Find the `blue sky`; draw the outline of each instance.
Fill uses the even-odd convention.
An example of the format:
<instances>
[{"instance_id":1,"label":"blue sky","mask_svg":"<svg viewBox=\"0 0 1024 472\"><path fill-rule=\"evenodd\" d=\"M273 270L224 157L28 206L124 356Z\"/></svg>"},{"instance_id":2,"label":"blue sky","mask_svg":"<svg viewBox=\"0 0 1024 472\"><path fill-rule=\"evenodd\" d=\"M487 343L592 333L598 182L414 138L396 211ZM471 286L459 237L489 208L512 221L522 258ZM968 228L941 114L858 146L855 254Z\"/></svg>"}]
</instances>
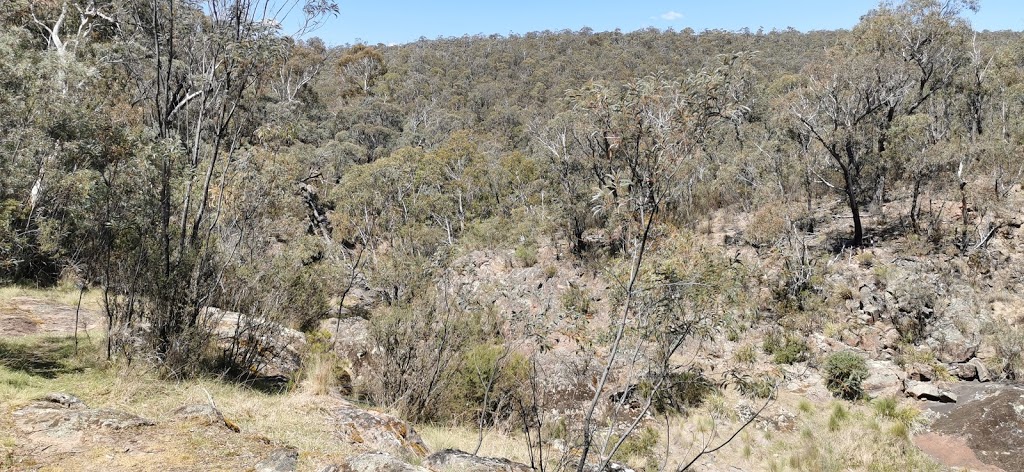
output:
<instances>
[{"instance_id":1,"label":"blue sky","mask_svg":"<svg viewBox=\"0 0 1024 472\"><path fill-rule=\"evenodd\" d=\"M791 27L801 30L849 28L856 24L860 16L877 5L878 1L864 0L620 0L521 0L517 1L483 0L405 0L367 1L338 0L342 14L314 33L330 44L338 45L358 42L390 44L408 42L422 37L503 34L548 30L577 30L585 26L597 31L620 29L625 32L649 27L682 29L688 27L698 31L709 29L737 30L746 26L755 32L760 26L767 30ZM1024 29L1024 0L981 0L981 13L968 15L977 30Z\"/></svg>"}]
</instances>

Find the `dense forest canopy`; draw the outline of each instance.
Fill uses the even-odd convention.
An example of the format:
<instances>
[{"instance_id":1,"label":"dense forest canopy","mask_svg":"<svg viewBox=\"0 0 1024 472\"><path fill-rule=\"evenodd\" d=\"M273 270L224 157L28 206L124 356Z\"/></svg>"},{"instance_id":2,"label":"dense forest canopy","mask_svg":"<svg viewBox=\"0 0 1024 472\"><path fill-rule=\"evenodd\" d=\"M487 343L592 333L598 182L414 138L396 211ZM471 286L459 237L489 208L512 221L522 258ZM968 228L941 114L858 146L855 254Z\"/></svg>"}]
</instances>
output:
<instances>
[{"instance_id":1,"label":"dense forest canopy","mask_svg":"<svg viewBox=\"0 0 1024 472\"><path fill-rule=\"evenodd\" d=\"M70 283L102 291L108 330L107 357L153 359L174 377L199 374L213 362L243 375L259 357L251 343L232 343L210 358L211 306L244 313L253 325L252 341L268 333L272 322L312 332L331 314L366 314L383 339L409 340L434 331L423 351L402 352L403 343L381 344L391 354L375 402L400 405L410 417L435 418L442 413L432 399L448 365L455 372L458 356L514 335L547 348L541 328L528 323L505 327L489 310L448 300L454 261L479 248L513 249L522 264L533 265L539 244L553 247L559 261L600 269L619 282L606 340L612 360L626 339L643 339L649 349L650 409L673 378L670 360L687 339L712 336L721 301L744 296L739 271L729 260L672 249L686 231L698 231L721 211L755 214L746 242L787 258L770 311L778 318L808 310L817 284L792 235L814 233L822 207L844 215L851 229L834 237L836 250L869 247L893 232L914 235L935 251L964 256L985 245L997 230L992 218L1014 211L1005 201L1024 175L1024 39L1019 32L976 32L961 15L977 2L925 0L885 2L866 14L852 31L568 31L421 40L407 44L332 47L311 36L289 36L268 2L255 0L12 0L0 5L0 281L44 285ZM310 32L338 7L328 0L310 0L285 7ZM897 198L910 204L886 212L884 226L864 222ZM582 469L591 444L593 406L584 420ZM351 302L356 292L374 294L371 308ZM569 302L580 321L592 314L581 303ZM407 373L432 369L436 377L427 383ZM942 226L943 211L958 214L955 227Z\"/></svg>"}]
</instances>

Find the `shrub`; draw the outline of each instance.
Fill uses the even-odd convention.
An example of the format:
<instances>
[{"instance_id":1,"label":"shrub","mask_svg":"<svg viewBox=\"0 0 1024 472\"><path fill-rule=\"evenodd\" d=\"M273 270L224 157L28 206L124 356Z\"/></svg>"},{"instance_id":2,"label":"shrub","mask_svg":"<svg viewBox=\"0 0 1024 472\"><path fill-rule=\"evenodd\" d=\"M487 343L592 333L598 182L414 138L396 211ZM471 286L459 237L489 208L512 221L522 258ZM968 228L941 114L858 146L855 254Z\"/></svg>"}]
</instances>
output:
<instances>
[{"instance_id":1,"label":"shrub","mask_svg":"<svg viewBox=\"0 0 1024 472\"><path fill-rule=\"evenodd\" d=\"M753 364L757 359L757 354L754 345L746 344L736 350L733 357L736 362L740 364Z\"/></svg>"},{"instance_id":2,"label":"shrub","mask_svg":"<svg viewBox=\"0 0 1024 472\"><path fill-rule=\"evenodd\" d=\"M592 313L591 299L589 294L584 290L574 285L570 285L569 289L564 292L561 298L561 303L563 308L567 313L577 317L587 316Z\"/></svg>"},{"instance_id":3,"label":"shrub","mask_svg":"<svg viewBox=\"0 0 1024 472\"><path fill-rule=\"evenodd\" d=\"M916 409L908 407L900 407L896 398L892 397L884 397L876 400L872 403L878 416L891 420L908 427L914 423L918 417L919 413Z\"/></svg>"},{"instance_id":4,"label":"shrub","mask_svg":"<svg viewBox=\"0 0 1024 472\"><path fill-rule=\"evenodd\" d=\"M351 384L351 373L344 366L340 359L330 352L318 352L311 355L303 369L303 379L299 387L305 392L319 396L326 395L339 388Z\"/></svg>"},{"instance_id":5,"label":"shrub","mask_svg":"<svg viewBox=\"0 0 1024 472\"><path fill-rule=\"evenodd\" d=\"M776 379L768 377L747 377L740 380L737 385L740 392L744 396L753 398L766 399L774 396L775 392L775 385Z\"/></svg>"},{"instance_id":6,"label":"shrub","mask_svg":"<svg viewBox=\"0 0 1024 472\"><path fill-rule=\"evenodd\" d=\"M715 392L716 388L714 384L700 372L695 370L689 370L681 372L670 374L661 388L655 394L653 405L655 410L660 412L669 411L681 411L686 407L695 407L701 405L707 396ZM650 382L642 382L638 389L643 396L649 396L653 387Z\"/></svg>"},{"instance_id":7,"label":"shrub","mask_svg":"<svg viewBox=\"0 0 1024 472\"><path fill-rule=\"evenodd\" d=\"M823 368L826 386L834 395L851 400L859 399L863 396L862 383L869 375L865 359L855 353L844 351L831 354L826 360Z\"/></svg>"},{"instance_id":8,"label":"shrub","mask_svg":"<svg viewBox=\"0 0 1024 472\"><path fill-rule=\"evenodd\" d=\"M766 353L772 356L773 360L776 364L791 364L807 360L808 347L805 341L797 336L788 334L783 337L775 333L769 333L765 338L763 344L763 348Z\"/></svg>"},{"instance_id":9,"label":"shrub","mask_svg":"<svg viewBox=\"0 0 1024 472\"><path fill-rule=\"evenodd\" d=\"M992 366L996 372L1000 373L1006 378L1012 380L1019 380L1024 379L1024 331L1018 326L1011 325L1004 320L987 324L983 329L988 335L988 341L996 348L998 364Z\"/></svg>"},{"instance_id":10,"label":"shrub","mask_svg":"<svg viewBox=\"0 0 1024 472\"><path fill-rule=\"evenodd\" d=\"M454 371L450 386L446 393L448 398L448 410L453 415L452 419L473 423L479 421L482 412L485 424L492 425L507 418L512 414L515 400L521 393L522 386L526 384L529 376L529 367L527 359L517 352L506 352L501 346L486 344L479 344L468 349L460 366ZM469 417L457 417L457 412L469 413Z\"/></svg>"},{"instance_id":11,"label":"shrub","mask_svg":"<svg viewBox=\"0 0 1024 472\"><path fill-rule=\"evenodd\" d=\"M533 267L538 262L537 248L535 244L529 243L524 243L517 246L514 252L515 260L524 267Z\"/></svg>"},{"instance_id":12,"label":"shrub","mask_svg":"<svg viewBox=\"0 0 1024 472\"><path fill-rule=\"evenodd\" d=\"M558 267L553 265L549 265L544 268L544 276L546 279L550 279L554 277L558 274Z\"/></svg>"},{"instance_id":13,"label":"shrub","mask_svg":"<svg viewBox=\"0 0 1024 472\"><path fill-rule=\"evenodd\" d=\"M773 245L781 239L787 230L787 224L785 208L779 205L767 205L758 210L752 217L744 233L745 239L752 245L756 247L767 246Z\"/></svg>"}]
</instances>

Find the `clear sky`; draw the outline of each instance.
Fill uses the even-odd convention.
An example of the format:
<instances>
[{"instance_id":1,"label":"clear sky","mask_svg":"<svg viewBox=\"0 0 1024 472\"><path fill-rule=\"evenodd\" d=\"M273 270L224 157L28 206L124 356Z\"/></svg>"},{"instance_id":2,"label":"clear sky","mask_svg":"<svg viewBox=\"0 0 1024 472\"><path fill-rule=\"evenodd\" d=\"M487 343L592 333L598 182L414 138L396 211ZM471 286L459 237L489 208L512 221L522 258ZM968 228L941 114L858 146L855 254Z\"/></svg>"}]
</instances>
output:
<instances>
[{"instance_id":1,"label":"clear sky","mask_svg":"<svg viewBox=\"0 0 1024 472\"><path fill-rule=\"evenodd\" d=\"M849 28L856 24L862 14L878 5L877 1L865 0L546 0L338 0L342 13L313 34L334 45L353 44L357 42L393 44L413 41L423 37L431 39L441 36L523 33L534 31L591 28L596 31L610 31L617 28L625 32L649 27L682 29L688 27L698 31L709 29L735 30L747 27L754 31L761 27L767 30L791 27L802 30ZM977 30L1024 30L1024 0L982 0L979 14L966 13Z\"/></svg>"}]
</instances>

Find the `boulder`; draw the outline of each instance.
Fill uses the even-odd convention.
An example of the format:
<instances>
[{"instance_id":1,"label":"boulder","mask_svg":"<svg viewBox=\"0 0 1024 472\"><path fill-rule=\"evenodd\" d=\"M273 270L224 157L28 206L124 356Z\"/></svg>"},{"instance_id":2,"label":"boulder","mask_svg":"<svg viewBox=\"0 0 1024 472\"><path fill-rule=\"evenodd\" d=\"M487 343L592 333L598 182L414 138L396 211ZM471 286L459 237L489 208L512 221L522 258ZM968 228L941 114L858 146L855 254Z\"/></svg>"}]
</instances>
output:
<instances>
[{"instance_id":1,"label":"boulder","mask_svg":"<svg viewBox=\"0 0 1024 472\"><path fill-rule=\"evenodd\" d=\"M422 464L431 470L440 471L491 472L532 472L533 470L530 466L501 458L495 458L479 457L463 451L452 449L447 449L430 455Z\"/></svg>"},{"instance_id":2,"label":"boulder","mask_svg":"<svg viewBox=\"0 0 1024 472\"><path fill-rule=\"evenodd\" d=\"M179 419L196 423L205 426L211 426L224 427L238 433L240 428L232 422L228 421L216 407L208 404L193 404L191 405L185 405L174 410L172 414Z\"/></svg>"},{"instance_id":3,"label":"boulder","mask_svg":"<svg viewBox=\"0 0 1024 472\"><path fill-rule=\"evenodd\" d=\"M370 322L362 317L354 316L345 318L330 318L322 321L320 325L321 330L330 333L329 341L338 357L348 361L354 370L358 373L360 369L369 359L374 347L370 327Z\"/></svg>"},{"instance_id":4,"label":"boulder","mask_svg":"<svg viewBox=\"0 0 1024 472\"><path fill-rule=\"evenodd\" d=\"M241 350L254 353L257 360L254 374L263 377L274 377L286 379L293 379L302 367L301 354L306 344L306 339L303 333L270 320L208 306L204 312L214 324L214 331L219 349L227 350L234 345L240 346Z\"/></svg>"},{"instance_id":5,"label":"boulder","mask_svg":"<svg viewBox=\"0 0 1024 472\"><path fill-rule=\"evenodd\" d=\"M431 472L427 469L409 464L396 457L386 453L378 452L361 454L347 459L338 466L336 470L339 472Z\"/></svg>"},{"instance_id":6,"label":"boulder","mask_svg":"<svg viewBox=\"0 0 1024 472\"><path fill-rule=\"evenodd\" d=\"M905 392L908 396L921 400L935 401L945 403L956 403L957 397L954 393L942 390L936 385L931 383L908 380L906 385Z\"/></svg>"},{"instance_id":7,"label":"boulder","mask_svg":"<svg viewBox=\"0 0 1024 472\"><path fill-rule=\"evenodd\" d=\"M950 373L960 379L967 381L976 380L978 377L978 369L976 366L969 363L963 363L961 364L954 364L950 369Z\"/></svg>"},{"instance_id":8,"label":"boulder","mask_svg":"<svg viewBox=\"0 0 1024 472\"><path fill-rule=\"evenodd\" d=\"M915 363L906 365L905 370L908 378L915 381L929 381L936 378L936 372L934 368L928 364L918 363Z\"/></svg>"},{"instance_id":9,"label":"boulder","mask_svg":"<svg viewBox=\"0 0 1024 472\"><path fill-rule=\"evenodd\" d=\"M872 360L868 360L867 364L869 375L862 383L862 388L865 393L871 397L892 396L898 394L903 387L903 372L892 361Z\"/></svg>"},{"instance_id":10,"label":"boulder","mask_svg":"<svg viewBox=\"0 0 1024 472\"><path fill-rule=\"evenodd\" d=\"M976 356L979 347L978 343L967 338L955 327L948 324L943 324L930 337L927 341L927 343L938 360L944 363L950 364L967 362L972 358Z\"/></svg>"},{"instance_id":11,"label":"boulder","mask_svg":"<svg viewBox=\"0 0 1024 472\"><path fill-rule=\"evenodd\" d=\"M784 387L787 391L797 394L815 402L827 402L832 396L824 385L824 382L817 370L808 368L804 365L784 365L780 366L785 373L784 378L786 383Z\"/></svg>"},{"instance_id":12,"label":"boulder","mask_svg":"<svg viewBox=\"0 0 1024 472\"><path fill-rule=\"evenodd\" d=\"M947 341L939 343L939 347L936 352L936 358L940 361L946 363L963 363L968 361L975 356L977 349L977 345L971 343L964 340L958 341Z\"/></svg>"},{"instance_id":13,"label":"boulder","mask_svg":"<svg viewBox=\"0 0 1024 472\"><path fill-rule=\"evenodd\" d=\"M1009 385L987 384L974 384L963 392L964 401L944 414L939 416L929 425L929 429L935 433L962 438L973 452L988 465L994 466L989 470L1024 471L1024 427L1024 389Z\"/></svg>"},{"instance_id":14,"label":"boulder","mask_svg":"<svg viewBox=\"0 0 1024 472\"><path fill-rule=\"evenodd\" d=\"M992 376L990 372L981 359L975 358L966 363L976 368L977 380L981 382L988 382L993 380Z\"/></svg>"},{"instance_id":15,"label":"boulder","mask_svg":"<svg viewBox=\"0 0 1024 472\"><path fill-rule=\"evenodd\" d=\"M63 406L66 408L83 409L88 407L78 398L72 395L63 393L56 392L54 393L49 393L42 398L42 401L51 403L55 403Z\"/></svg>"},{"instance_id":16,"label":"boulder","mask_svg":"<svg viewBox=\"0 0 1024 472\"><path fill-rule=\"evenodd\" d=\"M294 472L297 467L299 453L295 448L289 447L275 449L267 457L258 463L255 467L255 472Z\"/></svg>"},{"instance_id":17,"label":"boulder","mask_svg":"<svg viewBox=\"0 0 1024 472\"><path fill-rule=\"evenodd\" d=\"M383 413L366 410L348 402L342 400L339 406L332 411L333 420L336 424L336 433L342 439L352 444L376 451L384 450L396 452L403 455L426 457L429 451L419 435L409 424L395 417Z\"/></svg>"},{"instance_id":18,"label":"boulder","mask_svg":"<svg viewBox=\"0 0 1024 472\"><path fill-rule=\"evenodd\" d=\"M111 409L89 409L81 401L71 403L67 406L58 401L37 401L12 413L16 426L24 432L29 433L40 433L52 436L62 436L85 430L98 429L113 430L117 431L155 425L153 421L123 411Z\"/></svg>"}]
</instances>

